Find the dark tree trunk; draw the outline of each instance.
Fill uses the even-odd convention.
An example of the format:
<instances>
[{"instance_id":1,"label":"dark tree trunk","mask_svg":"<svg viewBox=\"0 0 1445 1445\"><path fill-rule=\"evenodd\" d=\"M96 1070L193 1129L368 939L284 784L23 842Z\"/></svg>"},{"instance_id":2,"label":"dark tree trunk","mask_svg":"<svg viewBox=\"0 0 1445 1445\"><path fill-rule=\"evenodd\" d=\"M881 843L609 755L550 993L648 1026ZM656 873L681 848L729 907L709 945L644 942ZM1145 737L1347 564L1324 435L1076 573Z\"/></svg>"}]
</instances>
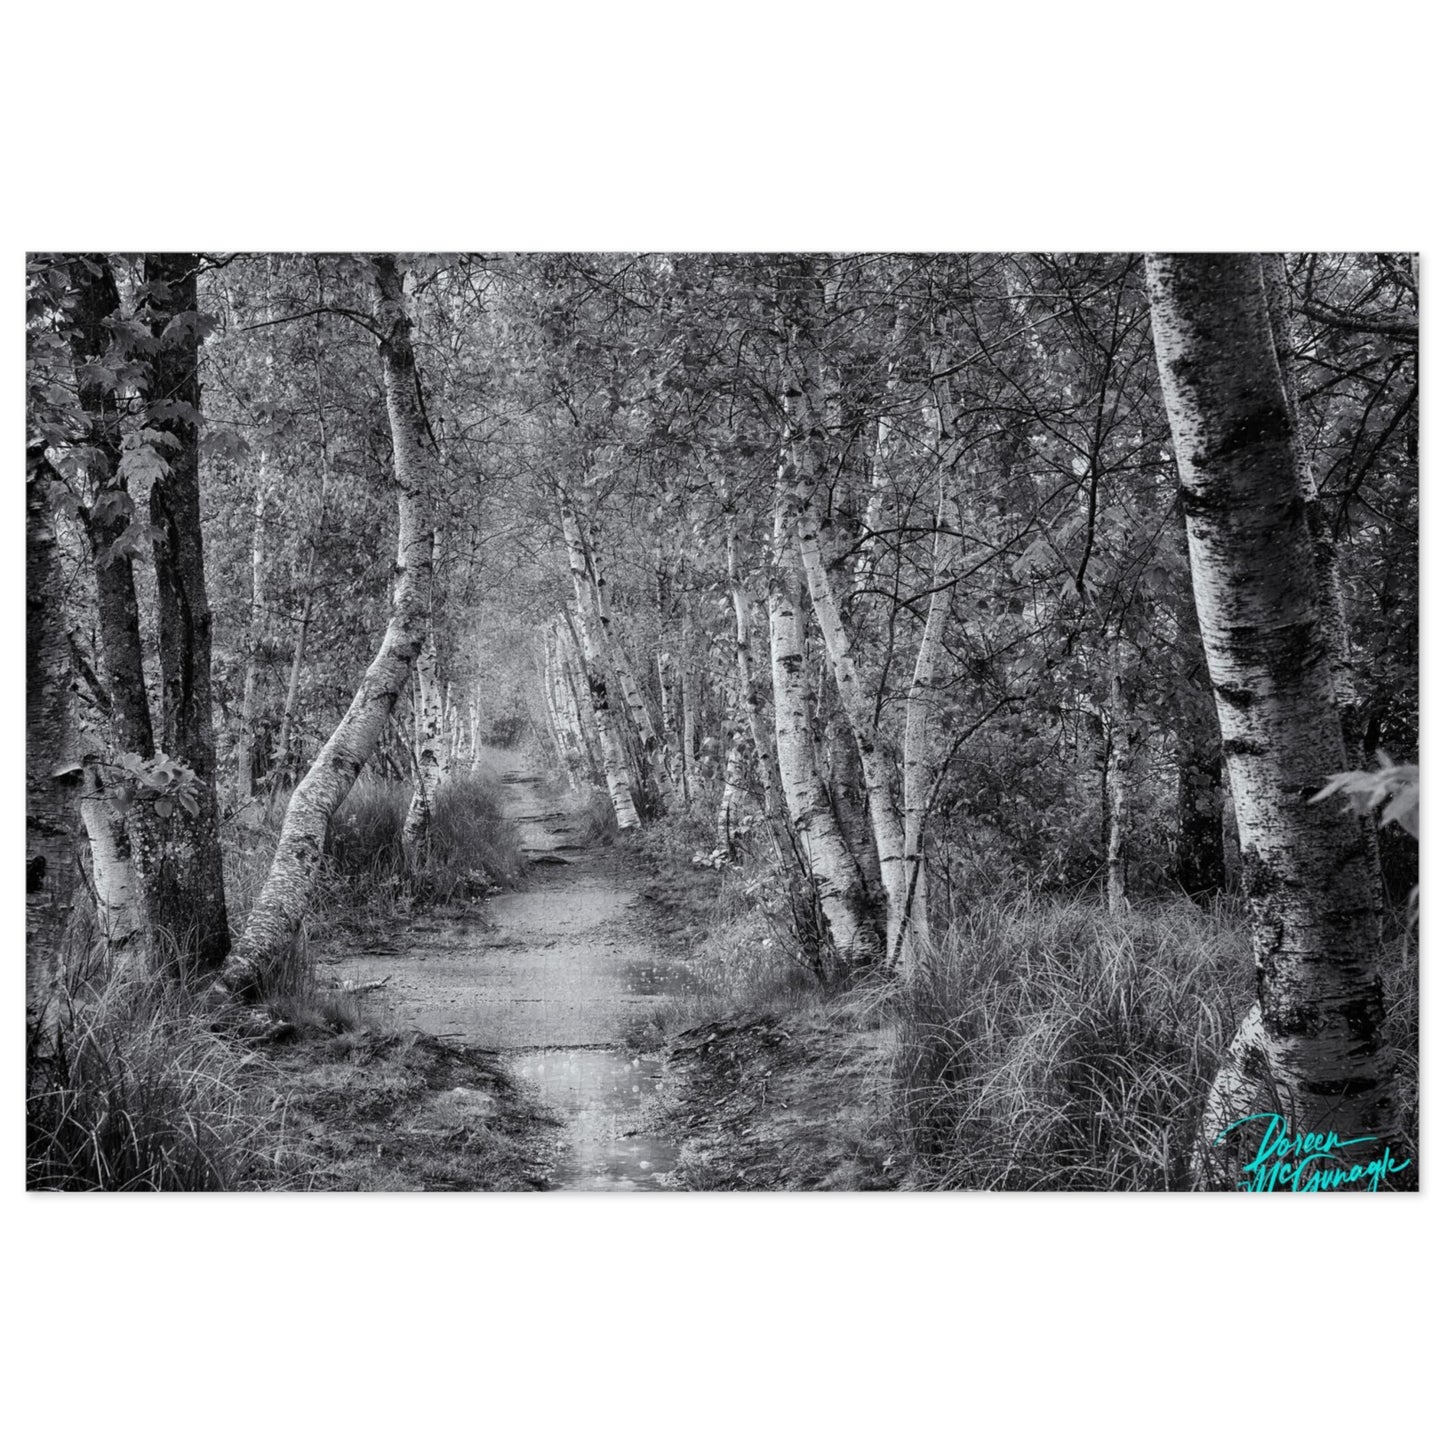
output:
<instances>
[{"instance_id":1,"label":"dark tree trunk","mask_svg":"<svg viewBox=\"0 0 1445 1445\"><path fill-rule=\"evenodd\" d=\"M160 873L150 887L152 922L177 939L190 939L186 953L202 970L220 967L230 949L218 830L215 747L211 695L212 620L205 584L199 496L200 384L198 370L197 256L166 252L145 257L145 279L155 316L152 327L162 344L153 361L149 405L149 423L176 440L168 452L169 473L152 485L149 503L151 525L156 529L154 556L159 633L163 751L195 772L197 813L178 807L171 816Z\"/></svg>"},{"instance_id":2,"label":"dark tree trunk","mask_svg":"<svg viewBox=\"0 0 1445 1445\"><path fill-rule=\"evenodd\" d=\"M1177 749L1178 779L1177 810L1176 877L1180 887L1196 902L1206 902L1224 888L1226 881L1223 836L1222 779L1222 756L1217 735L1211 738L1201 727L1182 733Z\"/></svg>"},{"instance_id":3,"label":"dark tree trunk","mask_svg":"<svg viewBox=\"0 0 1445 1445\"><path fill-rule=\"evenodd\" d=\"M1180 888L1198 903L1205 903L1226 887L1223 757L1219 726L1192 589L1183 597L1178 618L1180 671L1174 694L1178 700L1176 759L1178 770L1175 875ZM1181 537L1182 548L1187 552L1187 537Z\"/></svg>"},{"instance_id":4,"label":"dark tree trunk","mask_svg":"<svg viewBox=\"0 0 1445 1445\"><path fill-rule=\"evenodd\" d=\"M121 305L113 273L106 256L77 256L70 268L77 295L69 341L76 368L79 399L89 425L83 457L91 499L81 514L94 562L98 619L113 742L118 750L149 761L157 752L156 730L148 699L133 564L136 548L131 524L145 519L153 529L160 661L161 750L197 774L196 814L173 801L165 819L146 796L116 808L108 824L117 858L133 869L146 931L167 937L190 967L219 967L229 947L218 838L210 684L210 616L204 585L198 497L198 397L195 256L149 256L145 278L158 348L147 351L150 369L147 423L175 440L157 447L169 471L151 486L145 515L130 495L122 467L123 451L117 374L136 360L116 343L111 321Z\"/></svg>"},{"instance_id":5,"label":"dark tree trunk","mask_svg":"<svg viewBox=\"0 0 1445 1445\"><path fill-rule=\"evenodd\" d=\"M94 501L81 515L95 561L98 618L114 739L119 748L148 759L154 752L152 724L146 691L139 618L130 554L117 546L127 530L129 509L125 482L120 473L121 453L120 413L113 384L99 372L111 349L112 333L107 321L119 310L119 296L109 262L103 255L78 258L70 268L78 293L70 342L77 371L79 402L89 422L85 461Z\"/></svg>"}]
</instances>

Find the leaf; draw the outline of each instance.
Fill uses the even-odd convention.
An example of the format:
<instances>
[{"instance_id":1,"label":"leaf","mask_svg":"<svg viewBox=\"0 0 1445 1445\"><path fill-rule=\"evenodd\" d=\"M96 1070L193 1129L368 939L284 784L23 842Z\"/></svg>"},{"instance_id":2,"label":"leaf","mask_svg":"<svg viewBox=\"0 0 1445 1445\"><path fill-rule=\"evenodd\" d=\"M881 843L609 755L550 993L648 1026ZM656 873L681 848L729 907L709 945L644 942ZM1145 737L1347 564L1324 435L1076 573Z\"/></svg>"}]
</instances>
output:
<instances>
[{"instance_id":1,"label":"leaf","mask_svg":"<svg viewBox=\"0 0 1445 1445\"><path fill-rule=\"evenodd\" d=\"M1337 794L1343 794L1351 810L1364 817L1382 805L1388 804L1379 824L1394 822L1418 839L1419 772L1417 764L1397 765L1383 752L1377 755L1381 766L1375 771L1354 770L1331 775L1324 786L1309 801L1315 804Z\"/></svg>"},{"instance_id":2,"label":"leaf","mask_svg":"<svg viewBox=\"0 0 1445 1445\"><path fill-rule=\"evenodd\" d=\"M108 391L114 389L119 378L115 371L98 363L86 362L76 366L76 375L78 383L83 387L94 387Z\"/></svg>"},{"instance_id":3,"label":"leaf","mask_svg":"<svg viewBox=\"0 0 1445 1445\"><path fill-rule=\"evenodd\" d=\"M1419 839L1419 810L1418 787L1403 787L1382 815L1381 825L1394 822L1403 828L1414 838Z\"/></svg>"},{"instance_id":4,"label":"leaf","mask_svg":"<svg viewBox=\"0 0 1445 1445\"><path fill-rule=\"evenodd\" d=\"M156 813L162 818L169 818L174 810L174 802L168 797L162 797L155 800L153 805Z\"/></svg>"},{"instance_id":5,"label":"leaf","mask_svg":"<svg viewBox=\"0 0 1445 1445\"><path fill-rule=\"evenodd\" d=\"M179 421L192 425L198 425L201 420L200 412L191 404L175 400L162 399L151 402L148 408L148 419L156 422ZM174 437L167 440L174 445Z\"/></svg>"},{"instance_id":6,"label":"leaf","mask_svg":"<svg viewBox=\"0 0 1445 1445\"><path fill-rule=\"evenodd\" d=\"M128 521L134 514L134 501L123 489L110 488L100 493L92 508L92 516L99 524L108 525L121 521Z\"/></svg>"},{"instance_id":7,"label":"leaf","mask_svg":"<svg viewBox=\"0 0 1445 1445\"><path fill-rule=\"evenodd\" d=\"M151 445L143 444L128 450L123 454L119 469L120 478L128 483L134 483L139 489L147 490L170 473L170 466Z\"/></svg>"}]
</instances>

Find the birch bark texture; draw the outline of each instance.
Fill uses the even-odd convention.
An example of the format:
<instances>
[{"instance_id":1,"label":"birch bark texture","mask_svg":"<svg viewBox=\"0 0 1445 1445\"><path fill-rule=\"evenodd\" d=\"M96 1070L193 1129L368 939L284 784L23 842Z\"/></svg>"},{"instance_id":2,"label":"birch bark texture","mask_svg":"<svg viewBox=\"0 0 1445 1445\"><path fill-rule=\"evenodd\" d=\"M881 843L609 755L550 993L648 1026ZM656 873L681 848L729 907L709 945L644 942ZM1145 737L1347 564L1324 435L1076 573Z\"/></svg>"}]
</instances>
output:
<instances>
[{"instance_id":1,"label":"birch bark texture","mask_svg":"<svg viewBox=\"0 0 1445 1445\"><path fill-rule=\"evenodd\" d=\"M1146 262L1154 336L1163 393L1178 462L1195 598L1235 806L1253 939L1259 996L1216 1080L1202 1122L1197 1160L1203 1183L1237 1183L1238 1160L1213 1147L1224 1125L1259 1109L1285 1113L1293 1131L1335 1132L1343 1139L1398 1137L1392 1059L1382 1036L1383 1006L1375 867L1354 820L1335 807L1309 801L1330 774L1344 770L1346 755L1332 679L1330 650L1285 386L1280 373L1261 258L1254 254L1153 254Z\"/></svg>"},{"instance_id":2,"label":"birch bark texture","mask_svg":"<svg viewBox=\"0 0 1445 1445\"><path fill-rule=\"evenodd\" d=\"M564 489L558 484L555 494L573 583L580 646L589 700L597 731L605 780L618 828L623 832L641 826L633 794L631 776L609 689L604 638L590 556L575 507Z\"/></svg>"},{"instance_id":3,"label":"birch bark texture","mask_svg":"<svg viewBox=\"0 0 1445 1445\"><path fill-rule=\"evenodd\" d=\"M76 795L82 774L73 757L75 741L69 684L70 664L62 605L62 576L50 492L57 481L41 438L27 441L26 476L26 888L26 1019L47 1033L60 971L60 952L71 909L80 895Z\"/></svg>"},{"instance_id":4,"label":"birch bark texture","mask_svg":"<svg viewBox=\"0 0 1445 1445\"><path fill-rule=\"evenodd\" d=\"M826 440L819 426L815 398L817 388L816 303L821 294L809 257L799 257L788 281L789 339L785 349L784 400L799 554L836 688L861 763L870 824L887 908L887 957L898 957L904 928L908 884L904 823L893 790L892 768L886 753L874 703L860 676L852 634L823 548L820 491Z\"/></svg>"},{"instance_id":5,"label":"birch bark texture","mask_svg":"<svg viewBox=\"0 0 1445 1445\"><path fill-rule=\"evenodd\" d=\"M923 407L936 465L937 501L928 610L905 703L903 779L903 813L905 886L898 925L890 931L891 955L906 974L915 967L919 947L930 942L924 831L940 780L939 758L941 733L935 719L939 710L943 640L962 550L962 518L950 481L957 462L956 407L947 378L941 380ZM942 363L935 358L931 369L942 370Z\"/></svg>"},{"instance_id":6,"label":"birch bark texture","mask_svg":"<svg viewBox=\"0 0 1445 1445\"><path fill-rule=\"evenodd\" d=\"M297 623L274 770L274 786L277 791L294 776L291 766L292 740L297 721L299 692L317 586L317 564L320 538L325 532L330 488L329 443L326 413L324 379L321 361L322 349L320 315L316 319L313 356L317 403L318 450L320 474L317 502L318 515L312 527L303 577L304 589L301 613ZM253 595L257 585L253 547ZM247 682L254 681L248 669Z\"/></svg>"},{"instance_id":7,"label":"birch bark texture","mask_svg":"<svg viewBox=\"0 0 1445 1445\"><path fill-rule=\"evenodd\" d=\"M864 877L848 846L819 772L813 734L813 696L808 678L806 590L799 541L802 484L798 480L799 464L806 465L811 453L801 433L807 422L796 405L786 406L773 508L773 555L768 600L769 633L774 695L774 722L780 778L799 851L813 883L840 970L845 975L883 960L884 946Z\"/></svg>"},{"instance_id":8,"label":"birch bark texture","mask_svg":"<svg viewBox=\"0 0 1445 1445\"><path fill-rule=\"evenodd\" d=\"M438 659L434 635L429 627L413 673L413 744L415 776L412 793L402 831L402 848L408 867L415 873L425 868L437 796L444 778L443 747L443 711L438 676ZM433 547L433 569L436 563L436 551Z\"/></svg>"},{"instance_id":9,"label":"birch bark texture","mask_svg":"<svg viewBox=\"0 0 1445 1445\"><path fill-rule=\"evenodd\" d=\"M244 933L213 990L217 996L245 996L262 985L271 966L291 942L309 900L322 856L328 824L374 751L427 637L434 535L433 455L420 395L401 268L393 254L373 257L374 317L380 340L384 390L391 433L398 506L398 546L391 615L383 641L348 709L291 797L274 860L261 894L249 916Z\"/></svg>"},{"instance_id":10,"label":"birch bark texture","mask_svg":"<svg viewBox=\"0 0 1445 1445\"><path fill-rule=\"evenodd\" d=\"M257 730L260 681L260 662L266 631L265 573L268 513L274 489L271 461L270 438L262 442L259 452L253 507L251 560L251 591L241 715L236 756L238 800L244 804L253 798L256 780L258 743ZM267 256L267 297L264 313L268 336L265 363L268 396L274 392L275 351L270 324L272 320L271 293L274 278L275 258Z\"/></svg>"},{"instance_id":11,"label":"birch bark texture","mask_svg":"<svg viewBox=\"0 0 1445 1445\"><path fill-rule=\"evenodd\" d=\"M673 792L663 742L653 727L648 707L639 687L622 639L613 622L607 569L596 541L598 530L594 520L591 540L584 539L587 561L595 594L597 619L602 642L632 721L636 743L640 750L639 781L644 792L654 795L664 811Z\"/></svg>"},{"instance_id":12,"label":"birch bark texture","mask_svg":"<svg viewBox=\"0 0 1445 1445\"><path fill-rule=\"evenodd\" d=\"M735 624L735 658L739 695L751 737L758 770L764 814L771 825L782 816L778 795L777 763L769 729L764 714L764 700L754 666L752 641L754 601L739 564L735 523L729 527L727 546L728 579Z\"/></svg>"}]
</instances>

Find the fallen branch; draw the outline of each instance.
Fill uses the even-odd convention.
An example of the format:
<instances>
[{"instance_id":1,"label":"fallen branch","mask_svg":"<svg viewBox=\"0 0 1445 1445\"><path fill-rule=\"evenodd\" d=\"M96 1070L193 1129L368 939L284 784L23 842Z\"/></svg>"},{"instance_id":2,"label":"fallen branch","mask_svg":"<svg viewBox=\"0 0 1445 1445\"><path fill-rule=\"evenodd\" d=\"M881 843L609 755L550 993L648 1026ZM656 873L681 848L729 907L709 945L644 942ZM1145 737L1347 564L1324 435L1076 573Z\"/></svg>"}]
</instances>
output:
<instances>
[{"instance_id":1,"label":"fallen branch","mask_svg":"<svg viewBox=\"0 0 1445 1445\"><path fill-rule=\"evenodd\" d=\"M363 993L383 988L389 983L390 975L382 979L364 982L358 982L351 980L343 980L335 986L344 993Z\"/></svg>"}]
</instances>

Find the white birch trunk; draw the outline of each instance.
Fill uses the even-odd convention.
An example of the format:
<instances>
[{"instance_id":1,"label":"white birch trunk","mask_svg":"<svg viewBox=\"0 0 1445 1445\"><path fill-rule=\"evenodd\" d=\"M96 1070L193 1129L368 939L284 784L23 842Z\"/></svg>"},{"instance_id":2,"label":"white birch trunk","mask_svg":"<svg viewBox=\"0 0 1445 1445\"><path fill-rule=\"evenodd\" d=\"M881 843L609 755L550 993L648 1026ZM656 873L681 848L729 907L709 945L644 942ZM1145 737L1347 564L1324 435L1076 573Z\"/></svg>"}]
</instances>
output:
<instances>
[{"instance_id":1,"label":"white birch trunk","mask_svg":"<svg viewBox=\"0 0 1445 1445\"><path fill-rule=\"evenodd\" d=\"M277 751L278 768L277 785L281 783L283 774L289 778L290 756L302 673L315 594L315 575L318 549L317 537L325 531L330 488L329 447L321 356L321 330L319 316L316 320L313 355L317 398L317 418L320 477L317 500L318 516L309 546L305 574L305 594L296 634Z\"/></svg>"},{"instance_id":2,"label":"white birch trunk","mask_svg":"<svg viewBox=\"0 0 1445 1445\"><path fill-rule=\"evenodd\" d=\"M699 705L699 676L696 656L697 638L690 614L685 631L685 638L679 670L682 711L681 723L684 796L689 802L696 802L702 796L702 782L700 760L697 745Z\"/></svg>"},{"instance_id":3,"label":"white birch trunk","mask_svg":"<svg viewBox=\"0 0 1445 1445\"><path fill-rule=\"evenodd\" d=\"M877 533L883 521L888 498L892 488L892 461L897 448L894 425L889 411L895 400L899 380L900 355L907 329L907 312L901 305L895 318L882 414L877 420L869 493L863 519L863 533L859 543L854 568L855 587L862 588L872 584L877 550ZM938 453L940 474L944 463Z\"/></svg>"},{"instance_id":4,"label":"white birch trunk","mask_svg":"<svg viewBox=\"0 0 1445 1445\"><path fill-rule=\"evenodd\" d=\"M730 859L733 855L734 833L742 826L751 813L746 785L748 738L746 723L735 714L728 723L728 746L724 769L724 782L715 824L715 845Z\"/></svg>"},{"instance_id":5,"label":"white birch trunk","mask_svg":"<svg viewBox=\"0 0 1445 1445\"><path fill-rule=\"evenodd\" d=\"M576 512L560 485L556 492L576 601L576 612L588 692L601 749L606 785L619 830L624 831L640 827L626 755L609 694L604 641L597 611L597 598L588 555Z\"/></svg>"},{"instance_id":6,"label":"white birch trunk","mask_svg":"<svg viewBox=\"0 0 1445 1445\"><path fill-rule=\"evenodd\" d=\"M769 631L774 693L774 718L780 779L799 849L814 885L832 944L844 974L881 961L884 945L873 918L864 879L846 845L817 769L812 732L812 701L806 675L804 588L799 571L790 456L785 448L775 497L773 566L768 599Z\"/></svg>"},{"instance_id":7,"label":"white birch trunk","mask_svg":"<svg viewBox=\"0 0 1445 1445\"><path fill-rule=\"evenodd\" d=\"M1132 826L1133 772L1135 762L1136 732L1129 695L1123 679L1117 642L1114 647L1115 659L1111 678L1107 792L1109 807L1109 821L1106 861L1106 894L1110 915L1117 916L1127 910L1129 841Z\"/></svg>"},{"instance_id":8,"label":"white birch trunk","mask_svg":"<svg viewBox=\"0 0 1445 1445\"><path fill-rule=\"evenodd\" d=\"M1296 352L1288 284L1283 255L1271 252L1260 257L1277 361L1291 424L1291 455L1300 492L1304 499L1314 556L1316 582L1319 589L1321 621L1329 646L1332 677L1351 766L1363 766L1355 734L1359 710L1359 693L1353 665L1336 544L1324 512L1300 426L1298 383L1294 365Z\"/></svg>"},{"instance_id":9,"label":"white birch trunk","mask_svg":"<svg viewBox=\"0 0 1445 1445\"><path fill-rule=\"evenodd\" d=\"M1248 1097L1287 1114L1291 1131L1337 1132L1342 1139L1398 1137L1392 1061L1384 1042L1376 874L1353 819L1335 807L1308 801L1329 775L1344 770L1346 759L1315 575L1315 556L1295 456L1288 400L1280 373L1260 257L1249 255L1150 255L1148 273L1156 352L1180 473L1196 602L1233 794L1251 918L1259 995L1258 1046L1236 1048L1216 1081L1206 1121ZM1227 1177L1237 1162L1202 1138L1206 1179ZM1251 1056L1268 1076L1255 1087L1241 1072Z\"/></svg>"},{"instance_id":10,"label":"white birch trunk","mask_svg":"<svg viewBox=\"0 0 1445 1445\"><path fill-rule=\"evenodd\" d=\"M854 655L853 640L843 618L823 549L817 505L820 440L816 427L812 399L815 365L810 328L806 319L794 329L793 345L786 349L789 368L784 397L799 554L838 693L859 753L883 889L887 900L889 957L894 957L902 924L907 886L904 833L871 699L861 680Z\"/></svg>"},{"instance_id":11,"label":"white birch trunk","mask_svg":"<svg viewBox=\"0 0 1445 1445\"><path fill-rule=\"evenodd\" d=\"M256 717L258 709L259 659L265 632L264 580L266 515L273 489L270 474L269 443L260 448L253 515L250 612L247 640L247 658L244 676L241 718L237 752L237 794L240 804L248 803L254 794L256 763ZM269 329L265 361L267 395L272 393L275 361L274 345ZM271 299L275 258L268 256L264 319L269 323L272 318Z\"/></svg>"},{"instance_id":12,"label":"white birch trunk","mask_svg":"<svg viewBox=\"0 0 1445 1445\"><path fill-rule=\"evenodd\" d=\"M574 694L566 676L565 641L561 623L555 618L543 635L546 654L548 701L549 713L558 742L563 764L572 787L580 787L589 780L590 770L582 722Z\"/></svg>"},{"instance_id":13,"label":"white birch trunk","mask_svg":"<svg viewBox=\"0 0 1445 1445\"><path fill-rule=\"evenodd\" d=\"M961 549L960 522L956 505L947 494L947 469L940 460L938 482L939 491L932 574L932 592L905 704L903 790L905 889L901 919L893 934L899 966L906 975L913 969L918 948L929 941L926 864L923 835L937 780L939 730L934 721L944 632L953 596L951 587ZM941 423L935 430L935 440L941 445Z\"/></svg>"},{"instance_id":14,"label":"white birch trunk","mask_svg":"<svg viewBox=\"0 0 1445 1445\"><path fill-rule=\"evenodd\" d=\"M429 614L433 544L433 461L426 422L422 413L402 277L393 256L376 256L374 312L380 333L384 388L391 431L398 503L398 545L392 612L383 642L347 712L292 795L271 869L241 938L213 990L220 997L248 994L263 984L271 963L288 947L309 902L322 857L328 824L376 747L425 640Z\"/></svg>"},{"instance_id":15,"label":"white birch trunk","mask_svg":"<svg viewBox=\"0 0 1445 1445\"><path fill-rule=\"evenodd\" d=\"M753 661L753 626L754 604L738 563L736 530L731 529L728 536L727 564L735 624L735 655L739 695L751 737L759 776L764 812L770 823L783 817L776 779L777 764L763 711L763 705Z\"/></svg>"},{"instance_id":16,"label":"white birch trunk","mask_svg":"<svg viewBox=\"0 0 1445 1445\"><path fill-rule=\"evenodd\" d=\"M147 964L148 939L143 902L123 807L112 800L99 768L91 764L85 767L80 802L80 814L89 845L97 924L110 959L110 976L118 977Z\"/></svg>"},{"instance_id":17,"label":"white birch trunk","mask_svg":"<svg viewBox=\"0 0 1445 1445\"><path fill-rule=\"evenodd\" d=\"M672 794L671 780L667 768L662 741L655 731L645 699L638 685L624 646L613 621L607 572L596 546L589 544L586 551L596 597L596 613L607 652L625 704L632 719L635 738L640 746L642 766L664 809Z\"/></svg>"},{"instance_id":18,"label":"white birch trunk","mask_svg":"<svg viewBox=\"0 0 1445 1445\"><path fill-rule=\"evenodd\" d=\"M251 596L237 761L237 794L240 802L247 802L253 797L255 782L256 718L258 709L259 659L264 639L265 608L264 589L266 519L271 493L267 450L263 448L260 453L253 511L251 562Z\"/></svg>"},{"instance_id":19,"label":"white birch trunk","mask_svg":"<svg viewBox=\"0 0 1445 1445\"><path fill-rule=\"evenodd\" d=\"M588 782L605 785L605 772L601 750L599 726L590 699L581 645L570 615L564 611L557 619L558 659L567 696L578 724L581 741L586 758Z\"/></svg>"},{"instance_id":20,"label":"white birch trunk","mask_svg":"<svg viewBox=\"0 0 1445 1445\"><path fill-rule=\"evenodd\" d=\"M570 756L566 738L566 728L560 705L560 687L555 654L555 637L553 628L550 624L542 630L542 698L547 737L558 765L564 772L569 787L578 787L578 776L574 759Z\"/></svg>"},{"instance_id":21,"label":"white birch trunk","mask_svg":"<svg viewBox=\"0 0 1445 1445\"><path fill-rule=\"evenodd\" d=\"M656 662L662 711L662 726L665 764L674 794L686 800L687 795L682 758L682 730L680 718L680 695L677 663L671 652L663 651L658 654Z\"/></svg>"},{"instance_id":22,"label":"white birch trunk","mask_svg":"<svg viewBox=\"0 0 1445 1445\"><path fill-rule=\"evenodd\" d=\"M437 679L437 656L434 636L428 631L413 672L413 711L415 776L413 790L402 832L402 849L409 869L415 874L425 867L437 794L443 778L442 745L443 722L440 692Z\"/></svg>"},{"instance_id":23,"label":"white birch trunk","mask_svg":"<svg viewBox=\"0 0 1445 1445\"><path fill-rule=\"evenodd\" d=\"M281 782L284 770L288 769L298 703L299 691L313 602L309 583L308 591L303 601L302 613L298 622L277 750L277 786ZM315 550L313 546L309 566L314 568Z\"/></svg>"},{"instance_id":24,"label":"white birch trunk","mask_svg":"<svg viewBox=\"0 0 1445 1445\"><path fill-rule=\"evenodd\" d=\"M575 787L577 782L574 769L569 762L563 738L563 728L558 705L558 683L554 651L554 635L550 623L542 632L542 695L548 735L558 762L566 774L569 786Z\"/></svg>"}]
</instances>

